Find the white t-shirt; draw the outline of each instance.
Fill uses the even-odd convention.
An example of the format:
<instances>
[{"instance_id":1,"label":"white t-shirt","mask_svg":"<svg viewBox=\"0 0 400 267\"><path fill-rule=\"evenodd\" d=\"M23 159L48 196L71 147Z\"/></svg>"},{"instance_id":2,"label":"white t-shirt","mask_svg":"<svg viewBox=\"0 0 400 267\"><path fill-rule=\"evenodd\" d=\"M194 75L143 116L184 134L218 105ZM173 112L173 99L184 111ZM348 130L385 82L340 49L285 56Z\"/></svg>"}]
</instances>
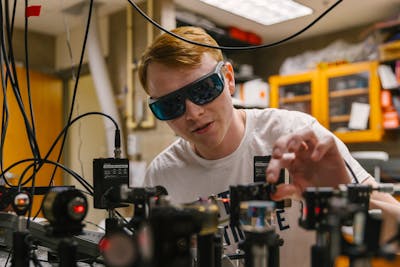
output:
<instances>
[{"instance_id":1,"label":"white t-shirt","mask_svg":"<svg viewBox=\"0 0 400 267\"><path fill-rule=\"evenodd\" d=\"M200 197L205 198L212 195L227 197L229 193L229 186L233 185L253 183L254 163L254 156L266 156L270 155L275 142L280 136L295 132L306 127L312 128L318 136L332 134L318 123L316 119L304 113L277 109L267 108L269 109L245 109L246 115L246 124L244 136L238 148L231 154L223 158L215 160L207 160L196 155L187 141L181 138L177 140L156 157L148 167L145 180L147 186L163 185L168 191L173 203L188 203L196 200ZM281 267L289 267L293 266L304 267L310 266L310 246L315 243L315 231L306 231L298 226L298 219L300 215L300 203L292 200L292 207L276 211L277 224L277 232L284 240L284 244L280 249ZM370 175L351 156L345 145L335 137L336 142L343 157L349 164L360 183ZM225 241L229 244L234 243L242 238L242 233L236 229L232 229L228 227L225 234Z\"/></svg>"}]
</instances>

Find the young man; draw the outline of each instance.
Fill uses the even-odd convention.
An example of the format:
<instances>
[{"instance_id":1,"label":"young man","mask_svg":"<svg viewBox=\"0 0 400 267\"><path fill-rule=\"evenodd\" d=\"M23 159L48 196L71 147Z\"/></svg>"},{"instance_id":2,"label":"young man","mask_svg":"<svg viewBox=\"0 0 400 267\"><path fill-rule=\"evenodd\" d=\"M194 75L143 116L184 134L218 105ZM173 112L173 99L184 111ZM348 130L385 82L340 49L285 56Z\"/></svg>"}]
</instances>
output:
<instances>
[{"instance_id":1,"label":"young man","mask_svg":"<svg viewBox=\"0 0 400 267\"><path fill-rule=\"evenodd\" d=\"M151 186L162 185L166 187L174 203L186 203L213 195L227 197L230 185L247 184L254 182L254 156L272 156L267 173L267 180L274 183L282 166L288 168L292 178L292 184L279 186L274 198L278 199L296 196L297 199L306 186L335 186L355 181L343 162L347 163L355 175L358 182L373 182L372 178L351 156L345 145L309 115L303 113L276 109L235 109L232 104L231 96L235 89L233 66L224 60L220 50L191 44L177 39L168 34L162 34L147 49L143 54L139 68L139 74L143 87L150 97L149 104L152 111L158 119L165 121L180 138L158 155L149 166L146 176L146 184ZM293 201L292 207L284 210L277 210L277 231L284 240L284 244L281 248L281 266L310 266L310 246L315 243L314 232L307 232L299 227L297 221L300 215L300 206L297 201ZM216 42L203 29L192 27L181 27L172 31L187 39L208 45L217 46ZM227 243L232 244L243 238L242 233L236 229L228 228L224 238ZM397 205L396 201L385 194L379 200Z\"/></svg>"}]
</instances>

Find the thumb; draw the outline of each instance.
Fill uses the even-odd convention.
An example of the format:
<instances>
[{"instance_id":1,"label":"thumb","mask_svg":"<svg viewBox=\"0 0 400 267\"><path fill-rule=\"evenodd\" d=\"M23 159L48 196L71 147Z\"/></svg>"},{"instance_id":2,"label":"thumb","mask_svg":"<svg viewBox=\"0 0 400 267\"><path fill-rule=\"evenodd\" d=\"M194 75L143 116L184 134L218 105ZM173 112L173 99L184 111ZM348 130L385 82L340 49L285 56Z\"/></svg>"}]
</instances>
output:
<instances>
[{"instance_id":1,"label":"thumb","mask_svg":"<svg viewBox=\"0 0 400 267\"><path fill-rule=\"evenodd\" d=\"M290 198L293 199L300 199L301 197L301 190L297 187L292 184L279 184L275 193L271 195L272 200L277 201Z\"/></svg>"}]
</instances>

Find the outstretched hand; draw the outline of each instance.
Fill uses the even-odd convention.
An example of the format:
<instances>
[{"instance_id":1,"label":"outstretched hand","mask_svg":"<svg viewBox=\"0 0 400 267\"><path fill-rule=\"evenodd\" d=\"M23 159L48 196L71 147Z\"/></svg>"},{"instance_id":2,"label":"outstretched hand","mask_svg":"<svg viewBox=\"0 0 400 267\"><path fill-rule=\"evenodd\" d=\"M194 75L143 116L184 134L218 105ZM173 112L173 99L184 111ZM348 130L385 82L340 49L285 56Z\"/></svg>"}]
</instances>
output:
<instances>
[{"instance_id":1,"label":"outstretched hand","mask_svg":"<svg viewBox=\"0 0 400 267\"><path fill-rule=\"evenodd\" d=\"M280 137L276 142L273 148L271 160L266 171L266 178L268 183L276 183L278 179L281 168L287 168L291 179L291 184L281 184L277 186L277 190L272 197L276 200L287 198L299 198L306 187L315 186L319 187L324 186L331 187L335 187L340 184L346 184L351 182L343 159L337 147L333 137L329 135L319 138L315 134L311 129L305 129L298 132Z\"/></svg>"}]
</instances>

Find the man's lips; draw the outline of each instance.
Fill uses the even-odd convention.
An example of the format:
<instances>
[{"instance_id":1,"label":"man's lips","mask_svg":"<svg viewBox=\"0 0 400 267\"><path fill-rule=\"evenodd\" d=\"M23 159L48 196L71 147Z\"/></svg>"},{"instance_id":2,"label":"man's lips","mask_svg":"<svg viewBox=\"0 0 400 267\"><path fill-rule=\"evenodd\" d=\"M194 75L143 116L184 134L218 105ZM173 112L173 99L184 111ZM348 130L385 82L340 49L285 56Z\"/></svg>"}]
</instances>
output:
<instances>
[{"instance_id":1,"label":"man's lips","mask_svg":"<svg viewBox=\"0 0 400 267\"><path fill-rule=\"evenodd\" d=\"M194 133L196 133L201 134L205 132L209 129L213 122L208 122L210 123L207 123L194 129L194 130L191 131Z\"/></svg>"}]
</instances>

